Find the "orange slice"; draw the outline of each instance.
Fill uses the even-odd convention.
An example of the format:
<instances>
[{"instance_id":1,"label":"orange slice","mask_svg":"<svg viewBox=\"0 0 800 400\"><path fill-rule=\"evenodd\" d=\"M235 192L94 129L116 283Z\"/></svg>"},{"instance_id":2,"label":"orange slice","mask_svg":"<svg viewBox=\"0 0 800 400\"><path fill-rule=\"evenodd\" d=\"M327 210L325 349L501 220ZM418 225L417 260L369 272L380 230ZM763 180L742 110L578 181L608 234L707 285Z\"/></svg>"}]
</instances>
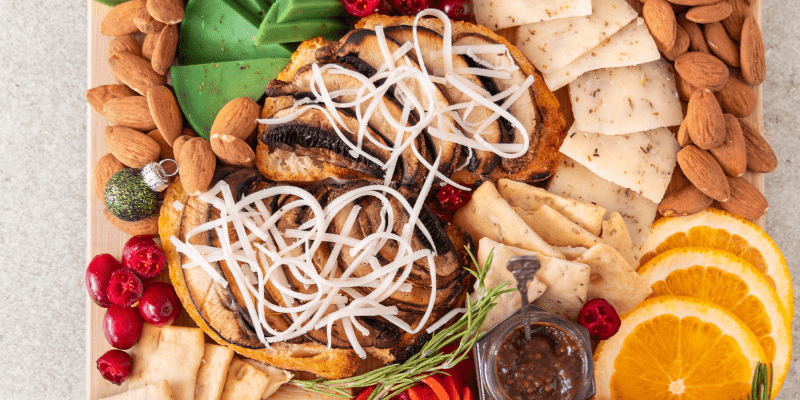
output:
<instances>
[{"instance_id":1,"label":"orange slice","mask_svg":"<svg viewBox=\"0 0 800 400\"><path fill-rule=\"evenodd\" d=\"M776 291L788 315L793 317L794 309L792 282L785 259L774 241L759 227L746 219L721 210L711 208L690 216L661 218L653 224L650 233L642 250L641 265L643 265L658 254L674 248L691 247L701 247L725 250L744 259L764 274Z\"/></svg>"},{"instance_id":2,"label":"orange slice","mask_svg":"<svg viewBox=\"0 0 800 400\"><path fill-rule=\"evenodd\" d=\"M600 342L595 352L595 378L597 389L595 400L659 399L703 400L744 399L750 390L751 378L757 362L764 362L766 357L756 337L741 321L728 311L709 301L679 296L661 296L643 301L635 310L621 316L622 323L619 332L608 340Z\"/></svg>"},{"instance_id":3,"label":"orange slice","mask_svg":"<svg viewBox=\"0 0 800 400\"><path fill-rule=\"evenodd\" d=\"M787 374L792 353L791 320L784 309L775 290L761 273L743 259L723 250L699 248L681 248L667 251L654 258L637 271L653 289L652 297L668 295L690 296L710 301L726 309L738 317L756 336L763 349L768 360L773 363L774 378L773 385L773 393L777 395Z\"/></svg>"}]
</instances>

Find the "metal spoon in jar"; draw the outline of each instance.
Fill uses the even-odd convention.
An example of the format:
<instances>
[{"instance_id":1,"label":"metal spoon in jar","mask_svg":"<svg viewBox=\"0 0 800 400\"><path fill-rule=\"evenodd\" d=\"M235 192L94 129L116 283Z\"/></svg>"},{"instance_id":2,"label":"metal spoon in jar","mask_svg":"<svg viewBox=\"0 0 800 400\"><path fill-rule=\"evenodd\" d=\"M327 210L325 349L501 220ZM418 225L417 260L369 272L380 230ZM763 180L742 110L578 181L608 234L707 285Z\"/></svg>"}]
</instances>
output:
<instances>
[{"instance_id":1,"label":"metal spoon in jar","mask_svg":"<svg viewBox=\"0 0 800 400\"><path fill-rule=\"evenodd\" d=\"M526 340L531 340L531 331L530 322L527 312L525 312L526 306L528 304L527 287L528 282L532 280L542 265L536 256L515 256L510 259L506 267L514 276L517 282L517 287L521 297L521 304L523 311L523 316Z\"/></svg>"}]
</instances>

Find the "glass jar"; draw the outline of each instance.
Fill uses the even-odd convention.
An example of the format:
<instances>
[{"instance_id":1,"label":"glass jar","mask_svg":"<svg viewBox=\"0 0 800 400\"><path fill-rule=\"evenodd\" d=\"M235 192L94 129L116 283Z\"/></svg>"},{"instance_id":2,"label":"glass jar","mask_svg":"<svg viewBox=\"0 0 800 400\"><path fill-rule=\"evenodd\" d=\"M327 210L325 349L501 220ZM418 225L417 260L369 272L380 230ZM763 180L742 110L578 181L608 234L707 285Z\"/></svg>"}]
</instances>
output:
<instances>
[{"instance_id":1,"label":"glass jar","mask_svg":"<svg viewBox=\"0 0 800 400\"><path fill-rule=\"evenodd\" d=\"M524 310L528 313L528 320L535 333L532 337L535 341L526 341L524 337L524 322L523 309L517 311L490 330L474 345L474 357L481 400L511 400L506 390L501 380L505 378L507 385L518 385L519 389L534 390L542 384L552 384L552 374L556 373L561 378L558 386L564 391L551 397L526 395L525 398L572 400L583 400L591 398L595 393L592 349L588 330L577 324L544 311L532 305L527 305ZM535 354L521 350L512 361L507 354L519 350L513 344L522 345L539 346L546 351L548 342L559 349L543 356L540 352ZM510 363L520 368L513 373L514 379L509 379L508 367ZM545 372L541 381L535 374ZM502 372L498 374L498 362L500 362ZM568 376L570 371L574 374L579 372L578 376ZM503 345L508 341L508 345L504 350ZM552 362L553 357L557 358L558 362Z\"/></svg>"}]
</instances>

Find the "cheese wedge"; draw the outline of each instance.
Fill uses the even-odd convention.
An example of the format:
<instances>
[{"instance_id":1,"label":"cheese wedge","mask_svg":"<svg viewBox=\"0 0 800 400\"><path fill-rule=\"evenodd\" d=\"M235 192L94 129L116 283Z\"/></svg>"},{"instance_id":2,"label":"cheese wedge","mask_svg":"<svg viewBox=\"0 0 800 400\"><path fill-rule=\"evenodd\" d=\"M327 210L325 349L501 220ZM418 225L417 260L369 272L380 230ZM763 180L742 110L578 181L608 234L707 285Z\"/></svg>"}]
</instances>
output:
<instances>
[{"instance_id":1,"label":"cheese wedge","mask_svg":"<svg viewBox=\"0 0 800 400\"><path fill-rule=\"evenodd\" d=\"M613 135L644 131L664 127L680 125L683 120L683 114L674 79L674 70L665 60L659 60L635 66L608 68L587 72L569 84L571 102L577 130Z\"/></svg>"},{"instance_id":2,"label":"cheese wedge","mask_svg":"<svg viewBox=\"0 0 800 400\"><path fill-rule=\"evenodd\" d=\"M473 0L474 13L477 23L494 30L556 19L590 15L592 11L591 0L505 0L501 1L491 0Z\"/></svg>"},{"instance_id":3,"label":"cheese wedge","mask_svg":"<svg viewBox=\"0 0 800 400\"><path fill-rule=\"evenodd\" d=\"M654 61L660 59L660 54L650 33L642 18L637 18L626 26L596 47L561 69L544 73L543 77L548 87L554 91L566 85L576 79L585 72L605 68L628 66Z\"/></svg>"},{"instance_id":4,"label":"cheese wedge","mask_svg":"<svg viewBox=\"0 0 800 400\"><path fill-rule=\"evenodd\" d=\"M624 0L592 0L592 15L566 18L523 25L519 28L516 42L519 49L531 62L537 69L543 73L560 70L586 53L601 43L637 17L636 11Z\"/></svg>"},{"instance_id":5,"label":"cheese wedge","mask_svg":"<svg viewBox=\"0 0 800 400\"><path fill-rule=\"evenodd\" d=\"M585 132L576 129L574 124L561 146L560 151L601 177L623 187L632 189L654 202L660 202L663 197L671 178L677 159L677 153L681 148L670 131L665 128L614 136Z\"/></svg>"}]
</instances>

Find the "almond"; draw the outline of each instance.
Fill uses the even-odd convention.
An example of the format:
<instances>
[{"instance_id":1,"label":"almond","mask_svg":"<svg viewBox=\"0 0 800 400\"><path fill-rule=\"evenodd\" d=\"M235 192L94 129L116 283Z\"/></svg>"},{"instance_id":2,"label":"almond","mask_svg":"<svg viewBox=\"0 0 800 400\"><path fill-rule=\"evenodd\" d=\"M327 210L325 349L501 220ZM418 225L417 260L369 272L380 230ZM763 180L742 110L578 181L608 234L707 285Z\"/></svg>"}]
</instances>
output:
<instances>
[{"instance_id":1,"label":"almond","mask_svg":"<svg viewBox=\"0 0 800 400\"><path fill-rule=\"evenodd\" d=\"M698 88L703 88L715 91L722 89L729 76L729 71L726 65L716 57L712 55L700 52L687 52L676 58L675 63L675 70L690 84Z\"/></svg>"},{"instance_id":2,"label":"almond","mask_svg":"<svg viewBox=\"0 0 800 400\"><path fill-rule=\"evenodd\" d=\"M687 128L688 122L687 124L688 119L684 119L680 126L676 136L679 146L683 147L687 145L692 144L692 141Z\"/></svg>"},{"instance_id":3,"label":"almond","mask_svg":"<svg viewBox=\"0 0 800 400\"><path fill-rule=\"evenodd\" d=\"M147 131L157 128L153 119L145 96L138 96L123 97L112 99L107 102L104 107L104 114L109 121L113 124L131 128L140 131Z\"/></svg>"},{"instance_id":4,"label":"almond","mask_svg":"<svg viewBox=\"0 0 800 400\"><path fill-rule=\"evenodd\" d=\"M710 206L713 201L713 199L705 195L693 185L690 184L664 197L658 206L658 211L661 215L666 217L681 216L686 216L694 214L704 210Z\"/></svg>"},{"instance_id":5,"label":"almond","mask_svg":"<svg viewBox=\"0 0 800 400\"><path fill-rule=\"evenodd\" d=\"M742 33L740 46L741 69L743 80L748 84L754 86L760 85L765 80L766 69L765 50L761 30L752 14L747 14L742 27Z\"/></svg>"},{"instance_id":6,"label":"almond","mask_svg":"<svg viewBox=\"0 0 800 400\"><path fill-rule=\"evenodd\" d=\"M724 172L716 160L708 152L693 145L687 145L678 152L677 158L679 166L688 180L702 192L713 199L723 202L728 200L730 196L730 188Z\"/></svg>"},{"instance_id":7,"label":"almond","mask_svg":"<svg viewBox=\"0 0 800 400\"><path fill-rule=\"evenodd\" d=\"M174 159L174 153L173 149L167 142L159 130L155 129L147 133L147 135L158 143L160 148L160 159Z\"/></svg>"},{"instance_id":8,"label":"almond","mask_svg":"<svg viewBox=\"0 0 800 400\"><path fill-rule=\"evenodd\" d=\"M713 4L720 0L670 0L668 1L672 4L687 6L699 6Z\"/></svg>"},{"instance_id":9,"label":"almond","mask_svg":"<svg viewBox=\"0 0 800 400\"><path fill-rule=\"evenodd\" d=\"M111 54L122 51L128 52L137 55L141 56L141 47L136 39L131 35L124 35L112 39L108 46L107 50L107 54Z\"/></svg>"},{"instance_id":10,"label":"almond","mask_svg":"<svg viewBox=\"0 0 800 400\"><path fill-rule=\"evenodd\" d=\"M730 76L724 87L719 91L714 94L724 112L729 113L741 118L749 116L754 112L757 105L757 94L752 88L734 76Z\"/></svg>"},{"instance_id":11,"label":"almond","mask_svg":"<svg viewBox=\"0 0 800 400\"><path fill-rule=\"evenodd\" d=\"M177 25L169 25L160 31L156 40L151 58L152 67L158 74L165 75L174 60L178 42L178 29Z\"/></svg>"},{"instance_id":12,"label":"almond","mask_svg":"<svg viewBox=\"0 0 800 400\"><path fill-rule=\"evenodd\" d=\"M749 7L744 0L725 0L731 5L732 9L731 15L721 21L726 30L731 38L737 42L741 41L742 28L746 15L751 14Z\"/></svg>"},{"instance_id":13,"label":"almond","mask_svg":"<svg viewBox=\"0 0 800 400\"><path fill-rule=\"evenodd\" d=\"M166 142L171 146L175 139L183 133L183 120L180 108L174 95L170 89L165 86L156 86L148 90L147 95L147 100L152 117L156 126L163 136Z\"/></svg>"},{"instance_id":14,"label":"almond","mask_svg":"<svg viewBox=\"0 0 800 400\"><path fill-rule=\"evenodd\" d=\"M154 51L156 42L158 38L158 34L156 33L146 35L143 41L142 46L142 57L150 62L152 60L152 56Z\"/></svg>"},{"instance_id":15,"label":"almond","mask_svg":"<svg viewBox=\"0 0 800 400\"><path fill-rule=\"evenodd\" d=\"M725 63L737 69L740 65L739 46L729 37L726 31L720 22L705 24L704 29L705 36L709 47L712 53Z\"/></svg>"},{"instance_id":16,"label":"almond","mask_svg":"<svg viewBox=\"0 0 800 400\"><path fill-rule=\"evenodd\" d=\"M718 22L728 17L732 12L732 6L725 1L719 1L713 4L701 6L696 6L689 9L686 13L686 18L691 21L701 24L706 24L714 22Z\"/></svg>"},{"instance_id":17,"label":"almond","mask_svg":"<svg viewBox=\"0 0 800 400\"><path fill-rule=\"evenodd\" d=\"M174 140L172 147L174 159L180 166L180 154L183 146L188 140L194 137L187 135L182 135Z\"/></svg>"},{"instance_id":18,"label":"almond","mask_svg":"<svg viewBox=\"0 0 800 400\"><path fill-rule=\"evenodd\" d=\"M688 105L687 114L685 120L687 130L692 142L702 149L707 150L719 146L725 141L726 133L724 116L719 104L711 92L707 89L696 90L692 95Z\"/></svg>"},{"instance_id":19,"label":"almond","mask_svg":"<svg viewBox=\"0 0 800 400\"><path fill-rule=\"evenodd\" d=\"M163 23L154 19L145 8L136 16L134 18L134 23L141 32L147 34L156 33L162 30L166 25Z\"/></svg>"},{"instance_id":20,"label":"almond","mask_svg":"<svg viewBox=\"0 0 800 400\"><path fill-rule=\"evenodd\" d=\"M731 191L730 200L718 203L722 208L730 212L748 219L754 220L763 216L766 212L768 208L768 203L763 194L757 188L744 178L732 177L728 177L728 181Z\"/></svg>"},{"instance_id":21,"label":"almond","mask_svg":"<svg viewBox=\"0 0 800 400\"><path fill-rule=\"evenodd\" d=\"M141 168L151 162L157 161L160 154L160 148L157 142L143 133L130 128L119 126L109 126L105 128L104 137L104 141L110 152L121 162L125 165L135 168Z\"/></svg>"},{"instance_id":22,"label":"almond","mask_svg":"<svg viewBox=\"0 0 800 400\"><path fill-rule=\"evenodd\" d=\"M104 202L104 195L105 187L109 179L117 172L126 168L113 154L109 153L100 158L96 164L93 173L93 180L95 193L98 199L102 202Z\"/></svg>"},{"instance_id":23,"label":"almond","mask_svg":"<svg viewBox=\"0 0 800 400\"><path fill-rule=\"evenodd\" d=\"M120 219L114 215L106 208L103 208L103 216L115 227L126 234L132 236L142 235L153 236L158 235L158 226L159 216L157 215L137 221L130 222Z\"/></svg>"},{"instance_id":24,"label":"almond","mask_svg":"<svg viewBox=\"0 0 800 400\"><path fill-rule=\"evenodd\" d=\"M747 157L745 140L739 123L736 117L731 114L725 114L726 138L723 144L710 150L710 152L718 162L723 170L728 176L737 177L743 175L747 168Z\"/></svg>"},{"instance_id":25,"label":"almond","mask_svg":"<svg viewBox=\"0 0 800 400\"><path fill-rule=\"evenodd\" d=\"M702 30L698 24L687 19L684 13L677 16L677 21L687 34L690 40L690 45L689 47L690 51L701 52L708 54L711 52L709 48Z\"/></svg>"},{"instance_id":26,"label":"almond","mask_svg":"<svg viewBox=\"0 0 800 400\"><path fill-rule=\"evenodd\" d=\"M139 31L134 22L134 18L141 10L145 8L146 4L146 0L131 0L119 4L113 7L101 22L100 29L101 34L105 36L121 36L135 33Z\"/></svg>"},{"instance_id":27,"label":"almond","mask_svg":"<svg viewBox=\"0 0 800 400\"><path fill-rule=\"evenodd\" d=\"M173 25L181 22L184 16L184 5L183 0L146 0L146 6L147 10L152 17L161 22L168 25Z\"/></svg>"},{"instance_id":28,"label":"almond","mask_svg":"<svg viewBox=\"0 0 800 400\"><path fill-rule=\"evenodd\" d=\"M642 11L642 15L659 50L663 52L673 48L677 39L677 23L674 11L666 1L662 0L648 0L644 5Z\"/></svg>"},{"instance_id":29,"label":"almond","mask_svg":"<svg viewBox=\"0 0 800 400\"><path fill-rule=\"evenodd\" d=\"M674 74L674 79L676 87L680 100L687 102L690 100L692 93L697 89L687 82L683 78L680 74Z\"/></svg>"},{"instance_id":30,"label":"almond","mask_svg":"<svg viewBox=\"0 0 800 400\"><path fill-rule=\"evenodd\" d=\"M86 99L93 109L99 113L104 115L104 111L103 109L107 101L114 98L134 96L137 94L126 85L101 85L87 90L85 94Z\"/></svg>"},{"instance_id":31,"label":"almond","mask_svg":"<svg viewBox=\"0 0 800 400\"><path fill-rule=\"evenodd\" d=\"M224 134L233 136L243 140L247 139L256 128L258 124L256 120L259 116L261 108L255 101L245 97L240 97L232 100L225 105L218 113L211 127L210 134Z\"/></svg>"},{"instance_id":32,"label":"almond","mask_svg":"<svg viewBox=\"0 0 800 400\"><path fill-rule=\"evenodd\" d=\"M209 187L214 175L216 164L216 158L208 141L201 138L193 138L183 144L180 155L179 172L181 181L187 193L191 196L196 196L206 191Z\"/></svg>"},{"instance_id":33,"label":"almond","mask_svg":"<svg viewBox=\"0 0 800 400\"><path fill-rule=\"evenodd\" d=\"M753 172L766 173L774 171L777 167L778 162L774 151L764 137L751 125L745 120L740 118L739 121L746 144L747 162L747 168Z\"/></svg>"},{"instance_id":34,"label":"almond","mask_svg":"<svg viewBox=\"0 0 800 400\"><path fill-rule=\"evenodd\" d=\"M223 164L245 167L251 167L255 166L256 158L255 153L251 147L243 140L231 135L221 134L212 134L210 141L212 150Z\"/></svg>"},{"instance_id":35,"label":"almond","mask_svg":"<svg viewBox=\"0 0 800 400\"><path fill-rule=\"evenodd\" d=\"M690 39L688 35L684 29L679 25L677 27L677 38L673 47L668 51L663 53L665 58L673 62L677 57L686 52L687 52L690 46Z\"/></svg>"},{"instance_id":36,"label":"almond","mask_svg":"<svg viewBox=\"0 0 800 400\"><path fill-rule=\"evenodd\" d=\"M150 62L139 56L128 52L118 52L113 54L109 58L109 64L112 74L139 94L145 95L149 88L166 84L166 78L153 70Z\"/></svg>"}]
</instances>

